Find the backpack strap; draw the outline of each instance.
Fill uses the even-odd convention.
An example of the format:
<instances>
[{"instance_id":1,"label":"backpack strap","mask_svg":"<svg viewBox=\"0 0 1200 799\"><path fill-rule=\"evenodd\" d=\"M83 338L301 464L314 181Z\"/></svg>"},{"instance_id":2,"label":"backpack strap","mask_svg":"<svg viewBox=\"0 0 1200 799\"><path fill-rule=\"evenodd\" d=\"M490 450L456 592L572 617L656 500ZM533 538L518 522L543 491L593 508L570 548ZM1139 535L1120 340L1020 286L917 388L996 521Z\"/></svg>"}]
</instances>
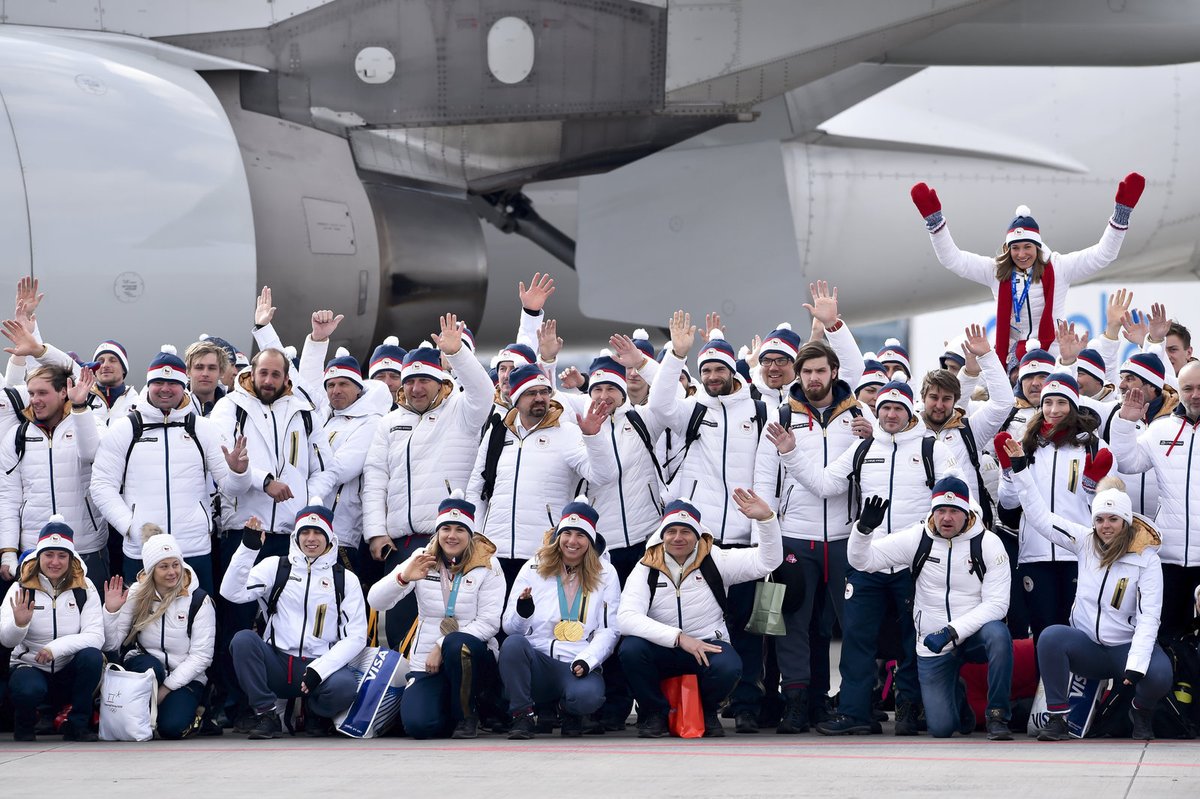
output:
<instances>
[{"instance_id":1,"label":"backpack strap","mask_svg":"<svg viewBox=\"0 0 1200 799\"><path fill-rule=\"evenodd\" d=\"M931 537L927 534L923 533L921 537L910 568L914 584L922 571L931 553L933 541Z\"/></svg>"},{"instance_id":2,"label":"backpack strap","mask_svg":"<svg viewBox=\"0 0 1200 799\"><path fill-rule=\"evenodd\" d=\"M198 587L191 591L191 596L188 613L186 630L189 640L192 636L193 627L195 618L208 595L203 589Z\"/></svg>"},{"instance_id":3,"label":"backpack strap","mask_svg":"<svg viewBox=\"0 0 1200 799\"><path fill-rule=\"evenodd\" d=\"M17 468L23 459L26 448L26 437L30 422L22 415L16 431L14 442L14 448L16 459L14 466L5 472L6 475L11 475ZM6 389L7 392L12 389Z\"/></svg>"},{"instance_id":4,"label":"backpack strap","mask_svg":"<svg viewBox=\"0 0 1200 799\"><path fill-rule=\"evenodd\" d=\"M286 556L280 556L278 560L275 578L266 601L265 614L267 618L273 617L276 613L279 600L285 588L291 572L291 564Z\"/></svg>"},{"instance_id":5,"label":"backpack strap","mask_svg":"<svg viewBox=\"0 0 1200 799\"><path fill-rule=\"evenodd\" d=\"M482 475L483 485L480 498L486 501L490 500L494 492L498 468L498 464L506 438L507 430L499 414L493 414L489 419L490 431L487 436L487 445Z\"/></svg>"},{"instance_id":6,"label":"backpack strap","mask_svg":"<svg viewBox=\"0 0 1200 799\"><path fill-rule=\"evenodd\" d=\"M208 469L204 450L196 431L198 413L190 413L184 418L183 426L185 431L192 439L200 455L203 473L207 473Z\"/></svg>"},{"instance_id":7,"label":"backpack strap","mask_svg":"<svg viewBox=\"0 0 1200 799\"><path fill-rule=\"evenodd\" d=\"M239 405L235 405L235 415L234 440L243 435L245 431L245 426L248 416L247 411Z\"/></svg>"},{"instance_id":8,"label":"backpack strap","mask_svg":"<svg viewBox=\"0 0 1200 799\"><path fill-rule=\"evenodd\" d=\"M786 402L778 408L779 424L786 430L790 429L792 414L790 404ZM777 470L777 475L775 495L778 500L782 495L782 490L784 474L782 459L780 459Z\"/></svg>"},{"instance_id":9,"label":"backpack strap","mask_svg":"<svg viewBox=\"0 0 1200 799\"><path fill-rule=\"evenodd\" d=\"M1008 431L1008 429L1018 413L1020 409L1014 406L1009 412L1001 427L1000 425L999 431Z\"/></svg>"},{"instance_id":10,"label":"backpack strap","mask_svg":"<svg viewBox=\"0 0 1200 799\"><path fill-rule=\"evenodd\" d=\"M991 509L992 499L984 484L980 468L980 462L978 446L970 426L968 418L964 416L961 420L963 427L963 441L970 463L974 470L976 478L977 499L981 508L984 526L990 529L993 523L993 517Z\"/></svg>"},{"instance_id":11,"label":"backpack strap","mask_svg":"<svg viewBox=\"0 0 1200 799\"><path fill-rule=\"evenodd\" d=\"M853 510L850 518L856 517L861 508L862 497L861 474L866 457L873 442L873 435L859 443L852 458L851 483L851 489L848 496L849 509Z\"/></svg>"},{"instance_id":12,"label":"backpack strap","mask_svg":"<svg viewBox=\"0 0 1200 799\"><path fill-rule=\"evenodd\" d=\"M77 587L72 589L76 603L77 608L81 611L86 605L88 598L88 593L85 587Z\"/></svg>"},{"instance_id":13,"label":"backpack strap","mask_svg":"<svg viewBox=\"0 0 1200 799\"><path fill-rule=\"evenodd\" d=\"M684 445L676 459L675 469L668 476L666 482L671 484L681 468L694 441L698 440L704 417L707 411L707 407L698 402L694 406L685 431Z\"/></svg>"},{"instance_id":14,"label":"backpack strap","mask_svg":"<svg viewBox=\"0 0 1200 799\"><path fill-rule=\"evenodd\" d=\"M18 420L24 420L25 418L22 413L25 406L24 401L19 392L15 388L5 387L4 392L8 398L14 414L17 416Z\"/></svg>"},{"instance_id":15,"label":"backpack strap","mask_svg":"<svg viewBox=\"0 0 1200 799\"><path fill-rule=\"evenodd\" d=\"M144 431L144 423L140 412L135 408L130 411L127 417L131 424L131 438L125 456L121 482L119 493L123 494L125 488L128 466L129 461L134 447L138 442Z\"/></svg>"},{"instance_id":16,"label":"backpack strap","mask_svg":"<svg viewBox=\"0 0 1200 799\"><path fill-rule=\"evenodd\" d=\"M755 399L755 413L754 418L756 423L758 435L761 436L762 431L765 426L768 412L766 403L759 399Z\"/></svg>"},{"instance_id":17,"label":"backpack strap","mask_svg":"<svg viewBox=\"0 0 1200 799\"><path fill-rule=\"evenodd\" d=\"M337 628L339 639L341 635L342 605L345 594L346 574L346 568L339 562L335 562L333 566L333 579L335 595L335 600L337 616Z\"/></svg>"},{"instance_id":18,"label":"backpack strap","mask_svg":"<svg viewBox=\"0 0 1200 799\"><path fill-rule=\"evenodd\" d=\"M652 439L647 425L640 415L636 410L631 410L626 413L626 419L642 441L649 454L660 480L662 479L662 469L657 457L655 449L655 443Z\"/></svg>"},{"instance_id":19,"label":"backpack strap","mask_svg":"<svg viewBox=\"0 0 1200 799\"><path fill-rule=\"evenodd\" d=\"M722 613L723 618L727 617L727 608L728 600L722 576L715 562L711 556L707 556L700 563L698 569L709 587ZM658 577L661 572L654 568L649 568L647 578L649 593L648 610L653 601L657 587Z\"/></svg>"},{"instance_id":20,"label":"backpack strap","mask_svg":"<svg viewBox=\"0 0 1200 799\"><path fill-rule=\"evenodd\" d=\"M313 422L312 412L308 410L301 410L300 412L306 435L306 437L311 437L313 430L314 423Z\"/></svg>"},{"instance_id":21,"label":"backpack strap","mask_svg":"<svg viewBox=\"0 0 1200 799\"><path fill-rule=\"evenodd\" d=\"M983 540L983 534L972 537L969 542L970 548L970 561L971 565L969 573L976 575L982 584L987 571L987 566L983 556L982 548Z\"/></svg>"},{"instance_id":22,"label":"backpack strap","mask_svg":"<svg viewBox=\"0 0 1200 799\"><path fill-rule=\"evenodd\" d=\"M936 483L936 478L934 470L934 461L933 457L934 447L936 440L933 436L927 436L922 439L922 461L926 476L926 485L931 491Z\"/></svg>"}]
</instances>

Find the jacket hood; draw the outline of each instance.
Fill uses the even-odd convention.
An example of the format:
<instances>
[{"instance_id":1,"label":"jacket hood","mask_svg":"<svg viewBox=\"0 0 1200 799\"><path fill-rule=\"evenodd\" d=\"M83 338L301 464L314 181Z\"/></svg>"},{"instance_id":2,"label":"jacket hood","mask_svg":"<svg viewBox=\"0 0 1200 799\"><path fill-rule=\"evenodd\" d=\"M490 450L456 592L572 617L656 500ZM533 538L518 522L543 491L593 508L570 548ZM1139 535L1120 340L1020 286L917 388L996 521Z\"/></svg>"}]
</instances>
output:
<instances>
[{"instance_id":1,"label":"jacket hood","mask_svg":"<svg viewBox=\"0 0 1200 799\"><path fill-rule=\"evenodd\" d=\"M393 401L390 390L386 384L381 381L368 379L364 381L364 390L358 399L344 410L331 412L333 416L358 417L373 415L384 415L390 411Z\"/></svg>"},{"instance_id":2,"label":"jacket hood","mask_svg":"<svg viewBox=\"0 0 1200 799\"><path fill-rule=\"evenodd\" d=\"M461 573L465 574L477 568L488 568L497 549L495 545L491 540L479 533L474 533L471 538L473 544L471 558L462 564ZM432 553L432 542L424 548L426 552Z\"/></svg>"},{"instance_id":3,"label":"jacket hood","mask_svg":"<svg viewBox=\"0 0 1200 799\"><path fill-rule=\"evenodd\" d=\"M1139 555L1148 549L1158 550L1162 543L1160 535L1150 520L1143 516L1135 514L1133 524L1135 531L1135 536L1129 548L1130 553Z\"/></svg>"},{"instance_id":4,"label":"jacket hood","mask_svg":"<svg viewBox=\"0 0 1200 799\"><path fill-rule=\"evenodd\" d=\"M860 404L849 385L845 382L839 379L832 385L832 401L829 419L831 420L846 412ZM808 399L799 380L791 384L788 394L788 402L793 414L810 414L817 417L816 409Z\"/></svg>"},{"instance_id":5,"label":"jacket hood","mask_svg":"<svg viewBox=\"0 0 1200 799\"><path fill-rule=\"evenodd\" d=\"M556 400L551 399L549 403L547 414L539 425L533 429L540 430L560 426L560 419L564 411L563 406ZM514 407L509 410L504 419L505 426L516 435L517 431L516 429L519 416L519 410Z\"/></svg>"},{"instance_id":6,"label":"jacket hood","mask_svg":"<svg viewBox=\"0 0 1200 799\"><path fill-rule=\"evenodd\" d=\"M37 563L37 558L31 556L20 566L20 583L25 588L42 591L46 591L48 586L48 579L36 571ZM66 583L61 590L65 592L77 588L83 588L87 587L86 569L80 558L76 555L72 555L70 567Z\"/></svg>"},{"instance_id":7,"label":"jacket hood","mask_svg":"<svg viewBox=\"0 0 1200 799\"><path fill-rule=\"evenodd\" d=\"M1162 404L1153 417L1146 421L1151 421L1168 416L1175 412L1176 408L1182 408L1181 399L1177 391L1167 384L1162 391Z\"/></svg>"},{"instance_id":8,"label":"jacket hood","mask_svg":"<svg viewBox=\"0 0 1200 799\"><path fill-rule=\"evenodd\" d=\"M331 569L336 562L338 555L338 541L336 533L334 533L326 550L311 562L314 568ZM308 558L300 548L298 538L300 531L298 528L289 535L289 551L288 558L294 565L301 566L308 564Z\"/></svg>"},{"instance_id":9,"label":"jacket hood","mask_svg":"<svg viewBox=\"0 0 1200 799\"><path fill-rule=\"evenodd\" d=\"M646 553L640 562L653 570L657 570L669 575L669 569L666 563L667 556L660 532L656 531L646 542ZM700 563L710 554L714 546L714 539L711 533L706 528L698 539L696 550L696 557L683 573L684 578L691 572L699 567Z\"/></svg>"},{"instance_id":10,"label":"jacket hood","mask_svg":"<svg viewBox=\"0 0 1200 799\"><path fill-rule=\"evenodd\" d=\"M970 500L970 510L968 514L966 529L952 539L945 539L937 532L932 512L927 516L924 528L925 534L936 541L941 540L966 541L984 533L987 528L983 525L981 509L973 496Z\"/></svg>"}]
</instances>

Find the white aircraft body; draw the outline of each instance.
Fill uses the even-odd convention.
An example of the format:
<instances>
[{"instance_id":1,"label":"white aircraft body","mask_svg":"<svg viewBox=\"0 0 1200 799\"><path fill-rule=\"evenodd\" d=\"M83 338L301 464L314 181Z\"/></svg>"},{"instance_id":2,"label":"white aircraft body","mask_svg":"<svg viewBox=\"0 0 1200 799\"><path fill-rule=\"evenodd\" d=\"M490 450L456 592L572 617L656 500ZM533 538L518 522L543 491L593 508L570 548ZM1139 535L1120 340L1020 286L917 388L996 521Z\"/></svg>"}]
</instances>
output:
<instances>
[{"instance_id":1,"label":"white aircraft body","mask_svg":"<svg viewBox=\"0 0 1200 799\"><path fill-rule=\"evenodd\" d=\"M1038 2L1034 0L655 0L173 0L0 0L0 240L8 279L32 273L52 295L41 321L53 341L85 352L99 337L122 340L139 363L167 339L212 332L244 346L256 286L273 286L284 340L300 341L308 309L326 306L347 314L337 341L361 355L387 333L412 342L434 328L438 311L454 310L473 322L486 346L512 335L515 281L541 269L561 278L553 312L573 336L600 336L617 324L661 326L672 307L721 311L736 341L790 319L803 329L807 283L825 277L844 289L843 314L855 320L886 319L987 297L984 288L948 276L936 263L907 188L922 179L937 189L958 244L978 252L994 252L1017 204L1030 205L1051 248L1068 251L1093 244L1105 224L1120 177L1136 169L1149 179L1119 261L1102 274L1105 281L1193 278L1200 239L1200 159L1188 145L1200 129L1200 7L1166 0Z\"/></svg>"}]
</instances>

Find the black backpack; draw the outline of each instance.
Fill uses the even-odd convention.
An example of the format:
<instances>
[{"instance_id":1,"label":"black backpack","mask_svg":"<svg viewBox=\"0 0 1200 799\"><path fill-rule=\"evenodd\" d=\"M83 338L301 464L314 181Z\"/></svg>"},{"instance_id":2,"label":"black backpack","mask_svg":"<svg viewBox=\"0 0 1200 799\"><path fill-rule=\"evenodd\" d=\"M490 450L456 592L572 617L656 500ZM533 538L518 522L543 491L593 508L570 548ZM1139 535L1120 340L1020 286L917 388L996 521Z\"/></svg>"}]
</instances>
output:
<instances>
[{"instance_id":1,"label":"black backpack","mask_svg":"<svg viewBox=\"0 0 1200 799\"><path fill-rule=\"evenodd\" d=\"M506 438L507 429L500 414L491 414L484 430L487 440L484 465L482 473L483 483L480 496L483 501L490 500L494 492L498 468L498 464Z\"/></svg>"},{"instance_id":2,"label":"black backpack","mask_svg":"<svg viewBox=\"0 0 1200 799\"><path fill-rule=\"evenodd\" d=\"M698 569L712 592L722 613L722 618L727 618L728 613L727 606L728 600L722 576L711 554L701 560ZM657 588L658 576L663 573L654 568L649 568L647 580L649 591L648 609L652 604Z\"/></svg>"},{"instance_id":3,"label":"black backpack","mask_svg":"<svg viewBox=\"0 0 1200 799\"><path fill-rule=\"evenodd\" d=\"M239 436L244 435L245 425L248 418L248 414L246 410L240 406L235 405L235 416L234 437L235 441ZM307 441L311 443L313 428L312 412L308 410L300 410ZM317 455L321 471L326 469L319 449L314 446L314 451ZM307 398L307 394L301 391Z\"/></svg>"},{"instance_id":4,"label":"black backpack","mask_svg":"<svg viewBox=\"0 0 1200 799\"><path fill-rule=\"evenodd\" d=\"M182 427L191 438L200 454L203 469L207 474L207 463L202 445L196 433L196 414L190 413L180 422L155 423L145 424L140 412L135 408L129 412L128 417L132 427L132 436L125 455L124 465L120 487L120 493L124 493L129 460L135 446L146 431L161 429L165 431L170 428L178 428Z\"/></svg>"},{"instance_id":5,"label":"black backpack","mask_svg":"<svg viewBox=\"0 0 1200 799\"><path fill-rule=\"evenodd\" d=\"M850 507L854 509L855 518L861 510L862 497L861 478L861 471L867 455L874 439L870 437L862 441L858 446L852 459L850 502ZM936 439L930 435L922 438L921 457L926 477L926 485L931 491L936 482L933 455Z\"/></svg>"},{"instance_id":6,"label":"black backpack","mask_svg":"<svg viewBox=\"0 0 1200 799\"><path fill-rule=\"evenodd\" d=\"M972 537L969 541L970 551L969 558L971 565L969 573L975 574L982 584L987 571L987 566L982 553L983 534ZM914 585L930 556L933 540L929 535L923 534L910 567Z\"/></svg>"},{"instance_id":7,"label":"black backpack","mask_svg":"<svg viewBox=\"0 0 1200 799\"><path fill-rule=\"evenodd\" d=\"M626 414L626 419L642 441L650 456L659 479L663 480L663 471L655 450L655 442L651 437L648 427L639 413L635 410L629 410Z\"/></svg>"},{"instance_id":8,"label":"black backpack","mask_svg":"<svg viewBox=\"0 0 1200 799\"><path fill-rule=\"evenodd\" d=\"M985 527L989 529L993 526L993 517L991 509L992 499L984 484L980 468L979 450L970 427L969 420L965 416L961 418L962 426L962 435L964 446L967 452L968 458L976 477L977 499L982 511L982 520Z\"/></svg>"},{"instance_id":9,"label":"black backpack","mask_svg":"<svg viewBox=\"0 0 1200 799\"><path fill-rule=\"evenodd\" d=\"M278 560L275 578L266 600L266 607L263 615L264 623L276 614L279 601L291 574L291 563L286 556L280 556ZM341 627L342 605L345 594L346 571L341 563L335 562L332 568L336 608L336 622Z\"/></svg>"}]
</instances>

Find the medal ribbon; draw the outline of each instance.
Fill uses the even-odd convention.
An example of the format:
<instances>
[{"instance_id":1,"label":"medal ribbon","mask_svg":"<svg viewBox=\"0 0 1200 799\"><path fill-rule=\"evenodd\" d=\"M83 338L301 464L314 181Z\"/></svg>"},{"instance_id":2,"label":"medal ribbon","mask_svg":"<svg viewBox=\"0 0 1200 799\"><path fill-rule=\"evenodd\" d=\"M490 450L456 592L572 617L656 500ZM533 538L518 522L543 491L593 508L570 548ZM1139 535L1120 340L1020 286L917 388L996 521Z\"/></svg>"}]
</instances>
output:
<instances>
[{"instance_id":1,"label":"medal ribbon","mask_svg":"<svg viewBox=\"0 0 1200 799\"><path fill-rule=\"evenodd\" d=\"M455 607L458 593L463 576L462 571L454 577L449 597L446 604L446 612L445 617L451 619L455 618Z\"/></svg>"},{"instance_id":2,"label":"medal ribbon","mask_svg":"<svg viewBox=\"0 0 1200 799\"><path fill-rule=\"evenodd\" d=\"M1017 322L1021 322L1021 309L1027 304L1029 290L1032 279L1027 278L1024 282L1024 287L1020 297L1017 296L1017 277L1015 273L1011 279L1011 287L1015 320Z\"/></svg>"},{"instance_id":3,"label":"medal ribbon","mask_svg":"<svg viewBox=\"0 0 1200 799\"><path fill-rule=\"evenodd\" d=\"M578 591L575 596L570 609L568 607L566 596L561 575L556 577L559 602L560 606L560 616L563 621L579 621L581 606L584 594L582 590Z\"/></svg>"}]
</instances>

